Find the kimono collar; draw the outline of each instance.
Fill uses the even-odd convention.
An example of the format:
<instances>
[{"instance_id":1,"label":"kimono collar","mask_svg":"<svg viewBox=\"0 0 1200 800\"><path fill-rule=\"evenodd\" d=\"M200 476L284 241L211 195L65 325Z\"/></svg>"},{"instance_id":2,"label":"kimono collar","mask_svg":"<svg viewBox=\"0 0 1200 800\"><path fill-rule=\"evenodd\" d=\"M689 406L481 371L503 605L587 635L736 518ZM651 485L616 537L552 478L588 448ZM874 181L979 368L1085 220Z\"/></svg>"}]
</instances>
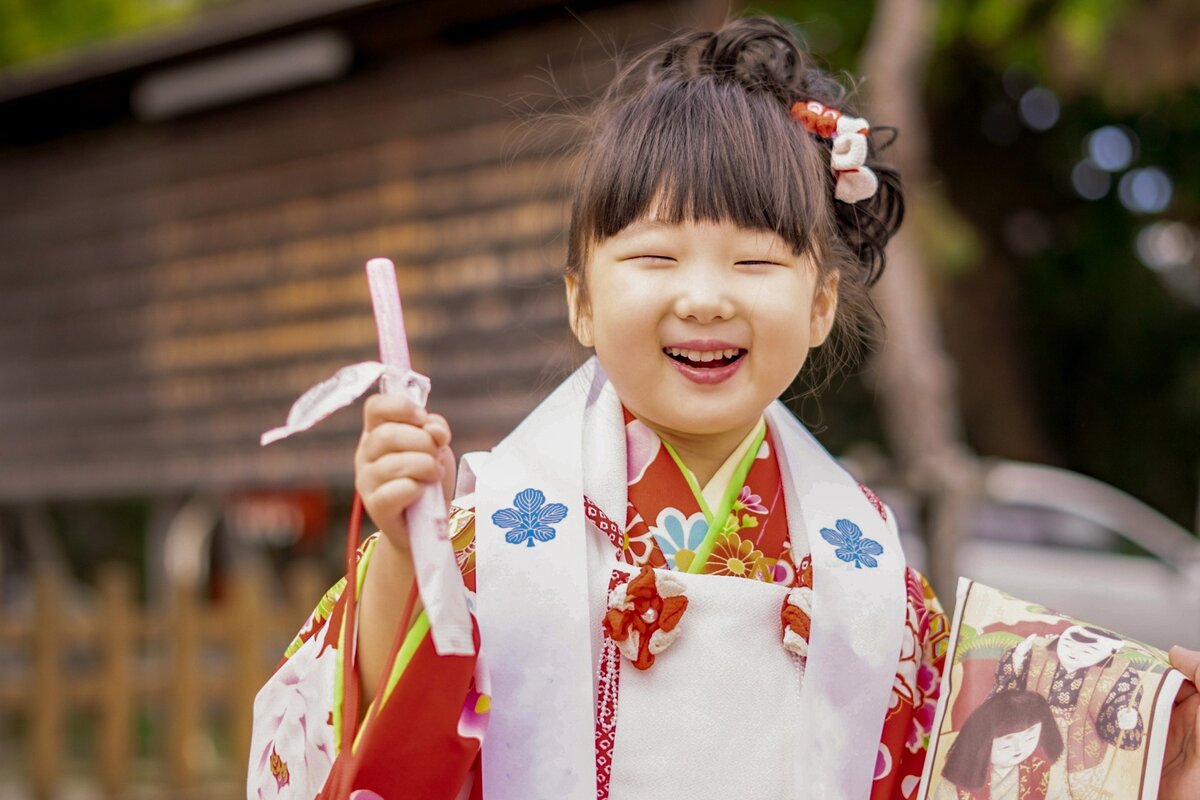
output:
<instances>
[{"instance_id":1,"label":"kimono collar","mask_svg":"<svg viewBox=\"0 0 1200 800\"><path fill-rule=\"evenodd\" d=\"M613 520L623 520L626 503L625 439L621 403L594 357L568 378L491 453L464 457L463 488L476 491L477 590L476 609L482 637L481 656L491 672L494 705L483 747L484 786L488 798L547 797L582 800L595 798L593 628L599 624L590 614L588 547L584 494ZM894 524L884 520L854 481L780 403L774 403L765 414L779 458L791 539L812 542L814 577L813 617L807 666L800 697L796 785L829 800L855 800L868 796L901 642L905 612L904 562Z\"/></svg>"}]
</instances>

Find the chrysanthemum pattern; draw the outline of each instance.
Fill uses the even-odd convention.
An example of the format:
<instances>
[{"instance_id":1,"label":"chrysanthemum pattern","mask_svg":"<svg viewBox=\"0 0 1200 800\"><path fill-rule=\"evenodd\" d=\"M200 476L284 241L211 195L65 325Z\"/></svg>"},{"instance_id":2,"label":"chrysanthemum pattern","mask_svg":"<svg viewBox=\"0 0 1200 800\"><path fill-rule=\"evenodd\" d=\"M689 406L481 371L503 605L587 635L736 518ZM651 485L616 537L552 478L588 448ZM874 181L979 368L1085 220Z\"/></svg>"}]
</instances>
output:
<instances>
[{"instance_id":1,"label":"chrysanthemum pattern","mask_svg":"<svg viewBox=\"0 0 1200 800\"><path fill-rule=\"evenodd\" d=\"M704 569L705 574L728 575L739 577L752 577L758 569L758 563L763 557L763 553L755 549L752 542L744 540L735 532L719 536Z\"/></svg>"}]
</instances>

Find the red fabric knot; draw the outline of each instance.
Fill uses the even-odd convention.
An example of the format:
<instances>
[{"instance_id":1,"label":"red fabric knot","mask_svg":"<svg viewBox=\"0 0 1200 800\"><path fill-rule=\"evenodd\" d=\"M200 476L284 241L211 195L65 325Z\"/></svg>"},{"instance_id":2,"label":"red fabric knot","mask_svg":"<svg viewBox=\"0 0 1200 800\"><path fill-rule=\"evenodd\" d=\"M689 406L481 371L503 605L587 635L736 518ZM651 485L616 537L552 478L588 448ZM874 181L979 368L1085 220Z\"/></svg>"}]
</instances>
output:
<instances>
[{"instance_id":1,"label":"red fabric knot","mask_svg":"<svg viewBox=\"0 0 1200 800\"><path fill-rule=\"evenodd\" d=\"M806 660L811 630L811 620L813 601L812 581L813 582L811 557L807 555L802 558L798 568L798 585L785 596L780 615L783 635L784 648Z\"/></svg>"},{"instance_id":2,"label":"red fabric knot","mask_svg":"<svg viewBox=\"0 0 1200 800\"><path fill-rule=\"evenodd\" d=\"M828 107L817 101L797 101L791 106L790 115L808 131L824 138L833 138L837 131L837 122L841 115L840 111Z\"/></svg>"},{"instance_id":3,"label":"red fabric knot","mask_svg":"<svg viewBox=\"0 0 1200 800\"><path fill-rule=\"evenodd\" d=\"M678 625L687 607L688 601L681 582L669 573L656 571L647 564L634 579L613 588L609 595L608 610L603 621L604 632L616 643L619 650L639 669L644 670L653 665L656 656L672 644L679 635Z\"/></svg>"}]
</instances>

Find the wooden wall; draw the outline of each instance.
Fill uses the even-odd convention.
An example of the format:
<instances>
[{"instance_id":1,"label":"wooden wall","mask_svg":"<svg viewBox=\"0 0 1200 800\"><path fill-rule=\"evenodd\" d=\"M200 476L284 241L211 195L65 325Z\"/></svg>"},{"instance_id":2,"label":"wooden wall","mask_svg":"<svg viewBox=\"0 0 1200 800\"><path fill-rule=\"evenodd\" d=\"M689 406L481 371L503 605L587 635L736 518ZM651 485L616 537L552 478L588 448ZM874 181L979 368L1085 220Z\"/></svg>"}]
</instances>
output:
<instances>
[{"instance_id":1,"label":"wooden wall","mask_svg":"<svg viewBox=\"0 0 1200 800\"><path fill-rule=\"evenodd\" d=\"M377 356L363 263L380 254L396 261L417 366L434 379L433 407L450 417L459 450L489 446L514 424L581 354L569 345L559 271L564 250L565 194L570 181L568 129L520 118L512 100L526 94L538 105L554 94L542 71L549 62L560 87L571 94L598 89L611 72L611 47L635 49L681 23L702 24L695 5L642 3L598 12L583 23L567 14L496 36L440 45L368 65L338 83L160 124L123 123L33 146L0 151L0 501L149 494L185 489L349 482L359 411L343 411L312 433L260 450L258 433L283 422L292 399L342 365Z\"/></svg>"}]
</instances>

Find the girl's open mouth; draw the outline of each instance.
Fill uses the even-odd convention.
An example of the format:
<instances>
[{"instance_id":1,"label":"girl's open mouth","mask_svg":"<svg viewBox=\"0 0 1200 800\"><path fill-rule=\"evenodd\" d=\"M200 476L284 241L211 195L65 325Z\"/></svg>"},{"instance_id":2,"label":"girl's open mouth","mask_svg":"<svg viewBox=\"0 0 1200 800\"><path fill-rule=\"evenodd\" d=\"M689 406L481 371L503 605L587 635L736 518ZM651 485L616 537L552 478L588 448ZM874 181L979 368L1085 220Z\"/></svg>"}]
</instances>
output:
<instances>
[{"instance_id":1,"label":"girl's open mouth","mask_svg":"<svg viewBox=\"0 0 1200 800\"><path fill-rule=\"evenodd\" d=\"M747 351L741 348L731 348L713 351L702 351L671 347L667 347L662 350L668 357L681 364L699 369L714 369L729 366L743 357Z\"/></svg>"},{"instance_id":2,"label":"girl's open mouth","mask_svg":"<svg viewBox=\"0 0 1200 800\"><path fill-rule=\"evenodd\" d=\"M714 350L696 350L674 347L667 347L662 350L678 372L693 383L704 384L719 384L730 378L738 371L748 352L745 348L729 348Z\"/></svg>"}]
</instances>

